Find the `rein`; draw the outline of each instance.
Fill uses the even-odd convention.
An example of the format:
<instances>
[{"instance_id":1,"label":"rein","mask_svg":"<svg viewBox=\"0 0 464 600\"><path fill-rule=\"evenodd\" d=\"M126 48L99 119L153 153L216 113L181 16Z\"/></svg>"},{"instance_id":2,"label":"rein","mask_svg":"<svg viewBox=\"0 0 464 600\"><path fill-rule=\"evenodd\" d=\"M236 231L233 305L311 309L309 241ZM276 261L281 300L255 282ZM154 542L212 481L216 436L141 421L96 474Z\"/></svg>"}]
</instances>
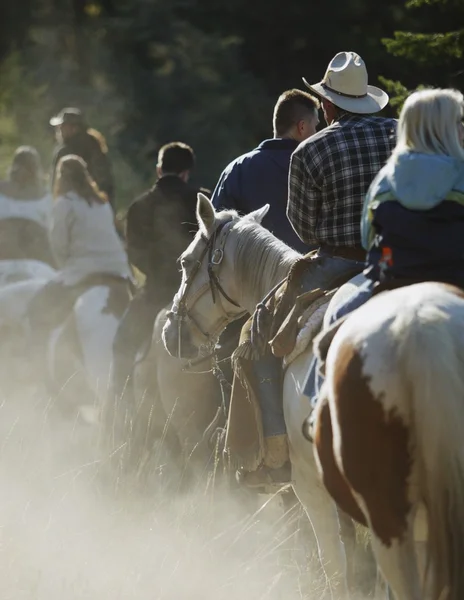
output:
<instances>
[{"instance_id":1,"label":"rein","mask_svg":"<svg viewBox=\"0 0 464 600\"><path fill-rule=\"evenodd\" d=\"M222 286L217 275L224 257L224 249L232 221L230 220L220 224L209 238L201 233L201 239L206 243L202 253L186 281L184 290L177 304L173 306L169 314L177 322L178 332L178 358L182 358L182 324L190 320L199 331L209 341L205 345L210 351L210 355L214 354L215 335L220 326L212 333L204 330L190 312L187 306L187 296L195 279L199 272L206 256L208 260L207 270L208 280L207 286L209 287L214 305L218 299L224 315L224 321L229 322L229 315L223 306L222 299L224 299L235 307L240 308L239 304L228 295ZM204 294L204 285L195 295L192 307L198 298ZM219 246L215 246L219 240Z\"/></svg>"}]
</instances>

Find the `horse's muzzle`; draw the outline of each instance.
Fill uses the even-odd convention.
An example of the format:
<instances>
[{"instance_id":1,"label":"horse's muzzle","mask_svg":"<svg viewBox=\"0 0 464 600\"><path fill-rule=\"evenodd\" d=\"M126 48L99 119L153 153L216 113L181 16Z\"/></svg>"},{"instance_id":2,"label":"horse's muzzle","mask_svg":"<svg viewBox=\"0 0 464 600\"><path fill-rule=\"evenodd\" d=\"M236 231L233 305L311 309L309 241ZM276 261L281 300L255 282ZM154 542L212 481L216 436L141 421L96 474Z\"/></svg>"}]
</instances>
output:
<instances>
[{"instance_id":1,"label":"horse's muzzle","mask_svg":"<svg viewBox=\"0 0 464 600\"><path fill-rule=\"evenodd\" d=\"M163 328L162 337L164 345L168 353L175 358L188 359L196 358L198 355L198 348L192 343L190 333L187 327L181 327L180 332L180 341L179 338L179 329L176 320L170 317L169 316Z\"/></svg>"}]
</instances>

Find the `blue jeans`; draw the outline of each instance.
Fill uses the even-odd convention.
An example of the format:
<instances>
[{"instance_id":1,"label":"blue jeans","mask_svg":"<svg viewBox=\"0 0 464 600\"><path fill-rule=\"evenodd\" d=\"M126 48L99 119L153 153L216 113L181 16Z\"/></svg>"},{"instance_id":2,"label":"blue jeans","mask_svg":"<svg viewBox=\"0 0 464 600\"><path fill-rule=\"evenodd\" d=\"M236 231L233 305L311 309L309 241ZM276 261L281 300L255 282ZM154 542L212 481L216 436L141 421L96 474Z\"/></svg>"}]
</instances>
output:
<instances>
[{"instance_id":1,"label":"blue jeans","mask_svg":"<svg viewBox=\"0 0 464 600\"><path fill-rule=\"evenodd\" d=\"M348 297L346 301L337 307L330 318L329 325L331 325L341 318L347 315L367 302L372 297L372 292L373 282L368 281L358 288L352 295ZM316 355L312 360L304 386L304 395L309 398L312 408L316 404L323 381L323 378L320 372L320 366Z\"/></svg>"}]
</instances>

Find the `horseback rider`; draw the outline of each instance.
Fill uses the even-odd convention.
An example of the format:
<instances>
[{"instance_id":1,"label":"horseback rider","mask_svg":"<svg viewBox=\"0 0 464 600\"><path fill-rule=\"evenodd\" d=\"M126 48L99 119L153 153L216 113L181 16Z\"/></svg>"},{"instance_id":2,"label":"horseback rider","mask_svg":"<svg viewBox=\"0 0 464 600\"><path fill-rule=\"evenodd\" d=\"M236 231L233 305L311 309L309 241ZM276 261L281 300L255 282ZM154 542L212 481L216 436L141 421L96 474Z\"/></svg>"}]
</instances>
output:
<instances>
[{"instance_id":1,"label":"horseback rider","mask_svg":"<svg viewBox=\"0 0 464 600\"><path fill-rule=\"evenodd\" d=\"M129 261L145 276L144 286L133 299L121 322L114 342L115 378L115 390L122 390L133 368L137 352L142 348L150 345L156 315L171 303L180 283L180 277L177 259L192 240L197 230L196 214L197 194L200 190L190 185L189 180L195 161L195 156L192 148L182 142L173 142L163 146L158 153L157 173L158 178L154 186L134 201L128 210L126 232Z\"/></svg>"},{"instance_id":2,"label":"horseback rider","mask_svg":"<svg viewBox=\"0 0 464 600\"><path fill-rule=\"evenodd\" d=\"M8 179L0 182L0 260L13 260L18 259L37 260L53 266L53 261L48 236L48 231L52 207L52 197L46 187L39 154L35 148L27 146L21 146L15 152L8 175Z\"/></svg>"},{"instance_id":3,"label":"horseback rider","mask_svg":"<svg viewBox=\"0 0 464 600\"><path fill-rule=\"evenodd\" d=\"M100 132L87 126L82 111L75 107L64 108L57 116L51 118L50 123L55 129L58 143L54 153L52 169L52 189L54 185L58 164L61 158L67 155L75 155L81 157L85 162L90 175L101 191L105 194L114 210L114 184L106 141Z\"/></svg>"},{"instance_id":4,"label":"horseback rider","mask_svg":"<svg viewBox=\"0 0 464 600\"><path fill-rule=\"evenodd\" d=\"M371 182L390 156L395 140L396 120L371 115L385 108L389 99L385 92L368 84L367 68L361 57L353 52L340 52L330 61L322 82L311 85L303 78L305 85L320 99L327 127L301 143L292 155L290 167L287 216L296 233L305 244L318 246L317 254L312 255L306 270L305 280L311 283L311 288L331 289L342 277L362 271L366 253L361 244L360 221L364 197ZM267 403L270 411L280 416L280 422L274 421L272 433L265 434L265 445L272 460L265 460L257 470L245 473L242 479L246 485L258 488L271 482L287 484L291 476L286 430L281 405L281 394L269 394ZM276 410L272 403L279 402L280 411Z\"/></svg>"},{"instance_id":5,"label":"horseback rider","mask_svg":"<svg viewBox=\"0 0 464 600\"><path fill-rule=\"evenodd\" d=\"M320 106L318 100L306 92L296 89L290 89L280 95L274 107L272 123L274 138L264 140L257 148L233 160L223 171L213 193L212 202L216 210L227 209L234 209L243 214L248 214L260 207L263 199L271 205L269 211L261 224L271 231L286 244L300 252L307 253L311 248L301 241L292 228L286 216L286 211L288 192L288 178L291 155L301 142L314 134L319 123L318 110ZM241 330L248 317L244 317L230 324L221 337L216 349L220 358L226 358L227 348L233 344L238 345ZM223 362L224 372L228 379L232 379L233 375L227 362Z\"/></svg>"},{"instance_id":6,"label":"horseback rider","mask_svg":"<svg viewBox=\"0 0 464 600\"><path fill-rule=\"evenodd\" d=\"M76 300L85 288L102 276L131 280L131 272L125 251L116 231L113 212L106 196L92 179L82 158L72 155L61 158L57 166L50 236L52 250L60 270L56 276L40 290L32 300L29 315L30 327L37 342L43 343L45 337L52 328L62 322L70 312Z\"/></svg>"},{"instance_id":7,"label":"horseback rider","mask_svg":"<svg viewBox=\"0 0 464 600\"><path fill-rule=\"evenodd\" d=\"M301 144L292 156L289 183L287 215L295 231L305 243L318 245L320 255L326 257L337 257L364 262L365 252L361 244L360 220L364 197L371 182L390 155L395 143L396 120L373 116L387 105L389 99L387 94L378 88L368 84L367 69L361 57L353 52L340 52L330 62L323 80L311 86L303 77L304 82L311 91L321 98L322 109L328 126ZM330 271L330 261L325 261Z\"/></svg>"},{"instance_id":8,"label":"horseback rider","mask_svg":"<svg viewBox=\"0 0 464 600\"><path fill-rule=\"evenodd\" d=\"M348 314L366 302L375 293L395 287L423 281L438 281L464 288L463 258L464 254L463 228L464 224L464 128L463 121L464 97L459 91L450 89L420 90L410 95L403 106L399 119L397 144L390 159L371 184L365 199L361 225L363 244L368 253L366 275L367 281L340 305L331 317L332 328L325 335L332 336ZM318 373L318 365L314 364L313 369ZM323 381L319 378L318 389ZM312 395L308 388L307 395Z\"/></svg>"},{"instance_id":9,"label":"horseback rider","mask_svg":"<svg viewBox=\"0 0 464 600\"><path fill-rule=\"evenodd\" d=\"M273 114L273 138L264 140L257 148L236 158L224 169L213 193L212 202L216 209L234 209L243 214L247 214L261 207L264 198L271 208L261 224L268 229L278 238L291 247L300 252L305 253L311 248L299 239L293 230L285 214L288 194L288 175L291 156L300 143L314 134L319 123L318 109L319 105L318 100L305 91L293 89L281 94L276 103Z\"/></svg>"}]
</instances>

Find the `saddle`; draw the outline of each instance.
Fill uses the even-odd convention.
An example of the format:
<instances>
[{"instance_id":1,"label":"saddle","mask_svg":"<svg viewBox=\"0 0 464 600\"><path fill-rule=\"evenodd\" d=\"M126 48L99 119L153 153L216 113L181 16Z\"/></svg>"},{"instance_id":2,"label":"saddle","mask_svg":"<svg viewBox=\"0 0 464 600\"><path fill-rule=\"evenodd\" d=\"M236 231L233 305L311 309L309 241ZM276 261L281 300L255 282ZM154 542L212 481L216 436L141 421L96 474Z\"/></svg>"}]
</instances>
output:
<instances>
[{"instance_id":1,"label":"saddle","mask_svg":"<svg viewBox=\"0 0 464 600\"><path fill-rule=\"evenodd\" d=\"M257 307L254 314L243 327L240 343L233 355L234 379L227 429L226 448L230 460L247 470L254 471L264 459L266 454L265 438L286 434L282 400L283 378L283 358L294 350L299 330L303 327L302 316L306 318L326 304L335 289L362 271L363 263L327 256L319 256L316 252L312 252L294 263L285 281L278 284Z\"/></svg>"},{"instance_id":2,"label":"saddle","mask_svg":"<svg viewBox=\"0 0 464 600\"><path fill-rule=\"evenodd\" d=\"M314 345L314 350L319 362L319 367L322 374L325 374L325 366L328 353L333 339L340 328L350 315L349 313L336 321L329 327L315 338ZM392 279L383 281L374 285L372 293L372 297L384 292L386 292L424 282L424 279L404 278L406 279Z\"/></svg>"},{"instance_id":3,"label":"saddle","mask_svg":"<svg viewBox=\"0 0 464 600\"><path fill-rule=\"evenodd\" d=\"M256 360L270 351L277 359L288 355L294 350L298 334L305 321L316 311L325 304L339 287L361 272L363 267L361 263L336 257L320 256L315 252L311 252L294 263L286 279L278 284L263 300L257 307L253 317L246 352L248 357ZM243 356L243 350L235 356Z\"/></svg>"}]
</instances>

